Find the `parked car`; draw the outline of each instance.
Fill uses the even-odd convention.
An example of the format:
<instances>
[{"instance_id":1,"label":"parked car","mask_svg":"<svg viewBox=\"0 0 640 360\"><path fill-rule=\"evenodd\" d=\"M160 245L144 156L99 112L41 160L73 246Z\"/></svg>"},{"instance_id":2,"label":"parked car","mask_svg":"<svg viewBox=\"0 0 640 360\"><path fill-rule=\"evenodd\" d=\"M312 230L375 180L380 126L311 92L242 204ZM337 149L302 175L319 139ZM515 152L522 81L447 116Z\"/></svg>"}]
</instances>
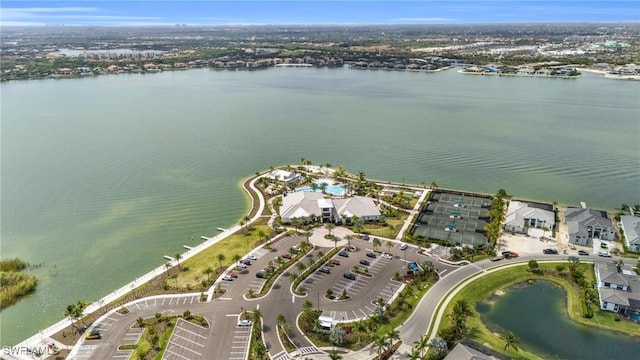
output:
<instances>
[{"instance_id":1,"label":"parked car","mask_svg":"<svg viewBox=\"0 0 640 360\"><path fill-rule=\"evenodd\" d=\"M358 262L363 265L368 266L370 265L370 262L369 261L365 259L362 259Z\"/></svg>"},{"instance_id":2,"label":"parked car","mask_svg":"<svg viewBox=\"0 0 640 360\"><path fill-rule=\"evenodd\" d=\"M293 252L297 254L298 253L301 251L300 247L296 245L297 246L293 246L292 248Z\"/></svg>"},{"instance_id":3,"label":"parked car","mask_svg":"<svg viewBox=\"0 0 640 360\"><path fill-rule=\"evenodd\" d=\"M579 255L586 256L590 254L587 251L583 250L579 250L578 253Z\"/></svg>"},{"instance_id":4,"label":"parked car","mask_svg":"<svg viewBox=\"0 0 640 360\"><path fill-rule=\"evenodd\" d=\"M602 251L598 253L598 256L605 257L610 257L612 256L608 253L610 252L606 252Z\"/></svg>"},{"instance_id":5,"label":"parked car","mask_svg":"<svg viewBox=\"0 0 640 360\"><path fill-rule=\"evenodd\" d=\"M330 262L330 264L335 265L340 265L340 261L336 259L331 259Z\"/></svg>"},{"instance_id":6,"label":"parked car","mask_svg":"<svg viewBox=\"0 0 640 360\"><path fill-rule=\"evenodd\" d=\"M266 274L264 270L260 271L259 270L256 274L256 277L259 278L264 279L266 276Z\"/></svg>"},{"instance_id":7,"label":"parked car","mask_svg":"<svg viewBox=\"0 0 640 360\"><path fill-rule=\"evenodd\" d=\"M383 253L381 256L381 258L391 260L393 259L393 256L387 253Z\"/></svg>"},{"instance_id":8,"label":"parked car","mask_svg":"<svg viewBox=\"0 0 640 360\"><path fill-rule=\"evenodd\" d=\"M343 277L350 280L356 280L356 275L350 272L347 272L343 274Z\"/></svg>"},{"instance_id":9,"label":"parked car","mask_svg":"<svg viewBox=\"0 0 640 360\"><path fill-rule=\"evenodd\" d=\"M321 266L323 267L320 267L318 271L324 273L329 274L330 272L330 268L326 266Z\"/></svg>"},{"instance_id":10,"label":"parked car","mask_svg":"<svg viewBox=\"0 0 640 360\"><path fill-rule=\"evenodd\" d=\"M287 253L283 253L281 256L282 258L287 259L291 259L291 254Z\"/></svg>"},{"instance_id":11,"label":"parked car","mask_svg":"<svg viewBox=\"0 0 640 360\"><path fill-rule=\"evenodd\" d=\"M252 325L252 321L250 320L239 320L237 324L237 326L250 326Z\"/></svg>"},{"instance_id":12,"label":"parked car","mask_svg":"<svg viewBox=\"0 0 640 360\"><path fill-rule=\"evenodd\" d=\"M343 250L344 251L341 251L337 254L340 256L345 257L349 257L349 256L348 252Z\"/></svg>"},{"instance_id":13,"label":"parked car","mask_svg":"<svg viewBox=\"0 0 640 360\"><path fill-rule=\"evenodd\" d=\"M231 271L226 274L232 277L232 278L236 278L238 277L237 273Z\"/></svg>"},{"instance_id":14,"label":"parked car","mask_svg":"<svg viewBox=\"0 0 640 360\"><path fill-rule=\"evenodd\" d=\"M227 281L233 281L233 279L230 275L226 274L228 275L224 275L222 278L222 280Z\"/></svg>"},{"instance_id":15,"label":"parked car","mask_svg":"<svg viewBox=\"0 0 640 360\"><path fill-rule=\"evenodd\" d=\"M557 254L558 252L557 250L549 248L545 249L543 251L544 254Z\"/></svg>"},{"instance_id":16,"label":"parked car","mask_svg":"<svg viewBox=\"0 0 640 360\"><path fill-rule=\"evenodd\" d=\"M377 258L376 254L372 252L369 252L365 255L368 257L373 258Z\"/></svg>"},{"instance_id":17,"label":"parked car","mask_svg":"<svg viewBox=\"0 0 640 360\"><path fill-rule=\"evenodd\" d=\"M403 243L400 247L400 250L406 250L408 247L408 245Z\"/></svg>"},{"instance_id":18,"label":"parked car","mask_svg":"<svg viewBox=\"0 0 640 360\"><path fill-rule=\"evenodd\" d=\"M100 330L95 329L85 335L85 339L90 340L94 340L101 339L101 335L99 331Z\"/></svg>"},{"instance_id":19,"label":"parked car","mask_svg":"<svg viewBox=\"0 0 640 360\"><path fill-rule=\"evenodd\" d=\"M370 239L369 235L366 234L362 236L362 240L367 241Z\"/></svg>"},{"instance_id":20,"label":"parked car","mask_svg":"<svg viewBox=\"0 0 640 360\"><path fill-rule=\"evenodd\" d=\"M251 261L248 259L242 259L239 261L241 264L250 265L251 265Z\"/></svg>"},{"instance_id":21,"label":"parked car","mask_svg":"<svg viewBox=\"0 0 640 360\"><path fill-rule=\"evenodd\" d=\"M253 261L257 260L257 257L255 255L249 255L248 254L247 259L251 260L255 260Z\"/></svg>"},{"instance_id":22,"label":"parked car","mask_svg":"<svg viewBox=\"0 0 640 360\"><path fill-rule=\"evenodd\" d=\"M245 264L241 262L240 262L235 266L238 268L242 269L246 269L248 266Z\"/></svg>"}]
</instances>

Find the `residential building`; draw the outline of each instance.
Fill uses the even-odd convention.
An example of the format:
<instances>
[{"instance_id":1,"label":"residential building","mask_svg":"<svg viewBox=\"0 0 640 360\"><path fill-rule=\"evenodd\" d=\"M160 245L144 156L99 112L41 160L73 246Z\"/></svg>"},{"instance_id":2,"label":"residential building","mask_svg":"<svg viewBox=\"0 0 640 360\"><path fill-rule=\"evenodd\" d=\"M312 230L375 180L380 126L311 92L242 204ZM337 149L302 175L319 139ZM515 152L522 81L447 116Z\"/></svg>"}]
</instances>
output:
<instances>
[{"instance_id":1,"label":"residential building","mask_svg":"<svg viewBox=\"0 0 640 360\"><path fill-rule=\"evenodd\" d=\"M619 226L622 231L622 235L625 243L627 247L628 251L640 252L640 217L637 216L623 215L619 223Z\"/></svg>"},{"instance_id":2,"label":"residential building","mask_svg":"<svg viewBox=\"0 0 640 360\"><path fill-rule=\"evenodd\" d=\"M505 230L507 231L519 233L527 233L529 228L545 228L549 230L553 229L555 225L555 213L552 211L544 208L544 207L552 209L552 206L547 206L543 204L536 204L512 200L509 204L505 221Z\"/></svg>"},{"instance_id":3,"label":"residential building","mask_svg":"<svg viewBox=\"0 0 640 360\"><path fill-rule=\"evenodd\" d=\"M618 268L614 263L595 263L595 271L601 309L621 314L627 316L634 314L640 314L640 277L632 271L622 268Z\"/></svg>"},{"instance_id":4,"label":"residential building","mask_svg":"<svg viewBox=\"0 0 640 360\"><path fill-rule=\"evenodd\" d=\"M465 339L456 345L447 355L443 360L505 360L512 359L508 356L497 352L483 345L479 344L467 339Z\"/></svg>"},{"instance_id":5,"label":"residential building","mask_svg":"<svg viewBox=\"0 0 640 360\"><path fill-rule=\"evenodd\" d=\"M383 218L379 209L371 198L363 197L355 197L340 199L326 199L321 192L294 192L283 196L283 200L280 209L280 215L283 223L290 223L292 219L299 218L310 219L314 221L339 223L350 222L350 219L355 216L364 221L376 221Z\"/></svg>"},{"instance_id":6,"label":"residential building","mask_svg":"<svg viewBox=\"0 0 640 360\"><path fill-rule=\"evenodd\" d=\"M564 216L568 229L568 241L572 244L587 246L593 246L593 239L608 240L615 240L615 231L610 220L607 217L606 212L585 208L568 208L565 212Z\"/></svg>"}]
</instances>

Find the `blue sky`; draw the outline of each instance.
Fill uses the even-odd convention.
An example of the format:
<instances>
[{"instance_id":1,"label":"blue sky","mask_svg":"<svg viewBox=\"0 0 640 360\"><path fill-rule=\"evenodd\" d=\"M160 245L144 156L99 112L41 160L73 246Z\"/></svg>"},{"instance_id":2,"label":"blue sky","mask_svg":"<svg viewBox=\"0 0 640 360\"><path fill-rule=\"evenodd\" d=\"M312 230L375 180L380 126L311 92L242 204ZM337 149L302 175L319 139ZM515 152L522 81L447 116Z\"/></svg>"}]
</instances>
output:
<instances>
[{"instance_id":1,"label":"blue sky","mask_svg":"<svg viewBox=\"0 0 640 360\"><path fill-rule=\"evenodd\" d=\"M410 24L540 22L611 21L640 21L640 0L624 1L591 0L571 1L537 0L529 1L510 0L494 1L468 1L460 0L438 1L426 0L404 1L306 1L300 0L278 1L221 1L211 0L179 1L171 0L51 1L2 0L0 4L0 24L4 26L57 24L78 25L173 25L178 23L215 25L310 24Z\"/></svg>"}]
</instances>

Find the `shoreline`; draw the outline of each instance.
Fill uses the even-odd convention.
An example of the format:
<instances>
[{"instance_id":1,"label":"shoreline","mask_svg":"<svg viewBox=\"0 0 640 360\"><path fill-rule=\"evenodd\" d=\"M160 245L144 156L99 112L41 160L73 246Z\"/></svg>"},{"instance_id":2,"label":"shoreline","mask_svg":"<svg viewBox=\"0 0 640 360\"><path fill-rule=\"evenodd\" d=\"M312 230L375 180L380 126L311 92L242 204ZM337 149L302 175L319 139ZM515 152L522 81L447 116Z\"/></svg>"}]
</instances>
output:
<instances>
[{"instance_id":1,"label":"shoreline","mask_svg":"<svg viewBox=\"0 0 640 360\"><path fill-rule=\"evenodd\" d=\"M132 293L138 288L161 276L177 265L175 259L170 261L172 268L167 268L164 264L151 270L147 273L126 284L118 289L91 303L86 309L83 317L94 315L100 317L99 313L105 306L122 299L127 295ZM239 182L240 185L248 195L249 208L246 217L251 218L247 223L252 223L266 215L262 214L267 210L265 197L259 189L255 187L255 181L271 170L266 169L246 178ZM69 328L70 324L69 318L64 318L21 342L16 345L26 347L35 345L47 340L54 340L56 335ZM204 242L181 254L181 261L187 260L237 232L242 230L242 225L236 225L212 237L201 236ZM394 182L375 179L367 180L383 185L394 185L416 190L425 190L430 188L427 184L422 185ZM471 191L437 187L438 190L489 196L493 195ZM215 284L206 293L207 301L211 300ZM302 165L281 165L276 168L283 168L290 166L295 169ZM135 299L128 302L134 302L140 299ZM112 305L117 307L126 305ZM179 293L184 296L187 293Z\"/></svg>"}]
</instances>

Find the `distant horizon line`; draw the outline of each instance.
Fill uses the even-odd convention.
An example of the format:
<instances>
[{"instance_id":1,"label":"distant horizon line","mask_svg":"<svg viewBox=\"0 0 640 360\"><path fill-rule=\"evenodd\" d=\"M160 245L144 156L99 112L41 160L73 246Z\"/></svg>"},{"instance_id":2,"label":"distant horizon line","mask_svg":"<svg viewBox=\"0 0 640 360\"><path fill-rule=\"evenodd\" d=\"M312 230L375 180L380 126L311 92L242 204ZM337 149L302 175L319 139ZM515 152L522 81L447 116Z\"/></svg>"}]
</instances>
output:
<instances>
[{"instance_id":1,"label":"distant horizon line","mask_svg":"<svg viewBox=\"0 0 640 360\"><path fill-rule=\"evenodd\" d=\"M600 21L588 20L565 20L561 21L515 21L493 22L464 22L456 23L452 22L416 23L311 23L307 24L303 23L266 23L262 24L250 23L245 24L241 23L215 24L179 23L120 24L79 24L57 23L33 24L13 24L5 25L0 22L0 28L19 27L185 27L189 26L194 27L220 27L224 26L251 27L285 26L298 27L327 26L450 26L479 25L515 25L538 24L635 24L640 25L640 20L604 20Z\"/></svg>"}]
</instances>

